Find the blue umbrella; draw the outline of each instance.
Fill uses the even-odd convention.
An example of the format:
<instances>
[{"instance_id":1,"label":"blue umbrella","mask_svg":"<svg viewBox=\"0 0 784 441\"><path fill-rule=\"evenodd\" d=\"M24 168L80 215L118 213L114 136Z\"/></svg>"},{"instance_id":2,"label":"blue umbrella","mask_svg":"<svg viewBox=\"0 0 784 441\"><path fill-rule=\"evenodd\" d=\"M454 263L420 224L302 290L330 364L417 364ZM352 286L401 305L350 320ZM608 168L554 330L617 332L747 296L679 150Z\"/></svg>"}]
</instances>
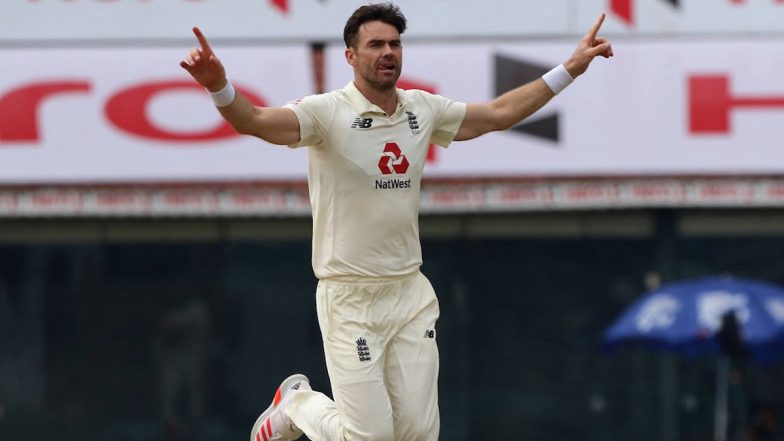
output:
<instances>
[{"instance_id":1,"label":"blue umbrella","mask_svg":"<svg viewBox=\"0 0 784 441\"><path fill-rule=\"evenodd\" d=\"M726 409L727 401L728 359L726 355L728 323L737 324L736 330L731 330L742 349L756 361L767 363L778 361L784 358L784 289L767 283L745 279L725 277L713 277L667 284L641 297L623 313L605 333L603 340L606 349L611 350L622 344L631 343L675 352L687 356L711 353L719 355L717 369L717 390L715 439L719 441L726 439L727 414Z\"/></svg>"},{"instance_id":2,"label":"blue umbrella","mask_svg":"<svg viewBox=\"0 0 784 441\"><path fill-rule=\"evenodd\" d=\"M664 285L640 298L620 316L604 335L605 347L611 350L627 341L651 347L669 350L688 356L709 353L719 354L721 350L718 337L724 315L733 312L738 326L738 336L746 349L756 361L767 362L779 361L784 355L784 289L762 282L745 279L725 277L713 277L696 280L685 281Z\"/></svg>"}]
</instances>

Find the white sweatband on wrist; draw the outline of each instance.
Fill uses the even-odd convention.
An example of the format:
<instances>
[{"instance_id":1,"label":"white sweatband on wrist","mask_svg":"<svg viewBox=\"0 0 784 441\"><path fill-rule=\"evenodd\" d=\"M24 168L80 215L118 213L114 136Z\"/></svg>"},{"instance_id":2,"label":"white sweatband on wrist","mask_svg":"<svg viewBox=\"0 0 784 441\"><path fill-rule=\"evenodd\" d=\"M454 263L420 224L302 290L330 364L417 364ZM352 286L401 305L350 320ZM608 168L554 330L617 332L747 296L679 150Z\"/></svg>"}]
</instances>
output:
<instances>
[{"instance_id":1,"label":"white sweatband on wrist","mask_svg":"<svg viewBox=\"0 0 784 441\"><path fill-rule=\"evenodd\" d=\"M227 84L223 88L216 92L209 92L216 107L223 107L227 106L233 102L236 96L236 92L231 82L227 80Z\"/></svg>"},{"instance_id":2,"label":"white sweatband on wrist","mask_svg":"<svg viewBox=\"0 0 784 441\"><path fill-rule=\"evenodd\" d=\"M542 78L555 95L557 95L573 82L574 80L562 64L560 64L542 76Z\"/></svg>"}]
</instances>

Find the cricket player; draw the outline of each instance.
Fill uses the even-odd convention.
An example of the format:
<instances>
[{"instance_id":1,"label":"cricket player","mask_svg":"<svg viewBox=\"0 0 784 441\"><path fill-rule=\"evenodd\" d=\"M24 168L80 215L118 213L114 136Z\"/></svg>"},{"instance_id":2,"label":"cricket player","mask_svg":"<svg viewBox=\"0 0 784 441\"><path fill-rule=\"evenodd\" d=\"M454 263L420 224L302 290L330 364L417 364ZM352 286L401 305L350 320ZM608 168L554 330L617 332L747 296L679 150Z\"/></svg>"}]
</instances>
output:
<instances>
[{"instance_id":1,"label":"cricket player","mask_svg":"<svg viewBox=\"0 0 784 441\"><path fill-rule=\"evenodd\" d=\"M251 432L251 441L295 440L304 433L313 441L363 440L370 441L436 441L440 435L437 384L439 361L435 330L440 308L433 288L419 270L422 263L418 229L419 189L428 148L431 142L446 147L453 141L468 140L489 132L508 129L543 106L586 70L595 56L612 57L610 41L597 36L604 14L581 40L571 58L548 73L487 103L466 104L422 91L396 89L403 62L402 35L407 21L397 6L387 3L361 6L349 18L344 29L345 59L354 71L354 80L340 90L309 96L279 108L254 106L228 82L225 69L198 28L192 29L199 43L180 64L210 93L221 115L240 133L255 136L273 144L308 148L308 179L313 218L312 257L313 270L319 281L316 293L317 312L334 400L311 389L307 378L299 373L282 381L270 406L260 415Z\"/></svg>"}]
</instances>

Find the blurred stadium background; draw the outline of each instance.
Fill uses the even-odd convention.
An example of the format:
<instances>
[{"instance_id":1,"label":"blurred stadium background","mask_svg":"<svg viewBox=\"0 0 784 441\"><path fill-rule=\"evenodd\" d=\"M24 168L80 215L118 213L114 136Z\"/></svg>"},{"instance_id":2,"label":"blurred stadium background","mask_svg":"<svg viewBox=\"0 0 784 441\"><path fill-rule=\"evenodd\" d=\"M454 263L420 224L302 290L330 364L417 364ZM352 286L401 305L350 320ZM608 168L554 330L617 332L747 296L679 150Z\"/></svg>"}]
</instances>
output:
<instances>
[{"instance_id":1,"label":"blurred stadium background","mask_svg":"<svg viewBox=\"0 0 784 441\"><path fill-rule=\"evenodd\" d=\"M590 440L680 441L713 439L714 365L712 358L687 359L631 348L610 356L601 351L601 334L627 305L648 289L681 278L727 274L784 284L784 124L784 57L784 2L777 0L428 0L397 0L411 26L405 36L402 86L422 88L463 101L487 100L565 61L581 36L604 10L608 15L601 34L612 38L616 58L596 60L587 74L528 121L510 131L431 151L423 188L421 230L426 272L440 296L442 439L447 441ZM311 93L342 87L352 75L342 58L342 25L360 1L345 0L19 0L3 3L0 27L0 440L241 440L281 379L295 370L308 374L317 388L329 391L314 305L315 280L310 267L310 225L305 153L233 135L178 63L195 43L189 28L200 25L236 83L261 104L278 105ZM783 440L784 367L735 362L730 389L730 440Z\"/></svg>"}]
</instances>

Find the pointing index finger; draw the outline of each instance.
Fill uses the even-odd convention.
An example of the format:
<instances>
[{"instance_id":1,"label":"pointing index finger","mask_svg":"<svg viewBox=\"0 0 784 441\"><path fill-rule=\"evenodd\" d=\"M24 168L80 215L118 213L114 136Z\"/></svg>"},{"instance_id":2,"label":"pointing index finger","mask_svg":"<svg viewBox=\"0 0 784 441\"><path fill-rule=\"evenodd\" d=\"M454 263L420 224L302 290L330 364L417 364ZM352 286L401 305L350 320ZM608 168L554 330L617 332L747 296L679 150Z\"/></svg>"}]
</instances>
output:
<instances>
[{"instance_id":1,"label":"pointing index finger","mask_svg":"<svg viewBox=\"0 0 784 441\"><path fill-rule=\"evenodd\" d=\"M194 26L193 31L193 32L200 44L204 53L210 54L213 52L212 51L206 38L199 28Z\"/></svg>"},{"instance_id":2,"label":"pointing index finger","mask_svg":"<svg viewBox=\"0 0 784 441\"><path fill-rule=\"evenodd\" d=\"M601 26L603 22L605 17L605 13L602 13L591 29L587 35L591 40L595 39Z\"/></svg>"}]
</instances>

